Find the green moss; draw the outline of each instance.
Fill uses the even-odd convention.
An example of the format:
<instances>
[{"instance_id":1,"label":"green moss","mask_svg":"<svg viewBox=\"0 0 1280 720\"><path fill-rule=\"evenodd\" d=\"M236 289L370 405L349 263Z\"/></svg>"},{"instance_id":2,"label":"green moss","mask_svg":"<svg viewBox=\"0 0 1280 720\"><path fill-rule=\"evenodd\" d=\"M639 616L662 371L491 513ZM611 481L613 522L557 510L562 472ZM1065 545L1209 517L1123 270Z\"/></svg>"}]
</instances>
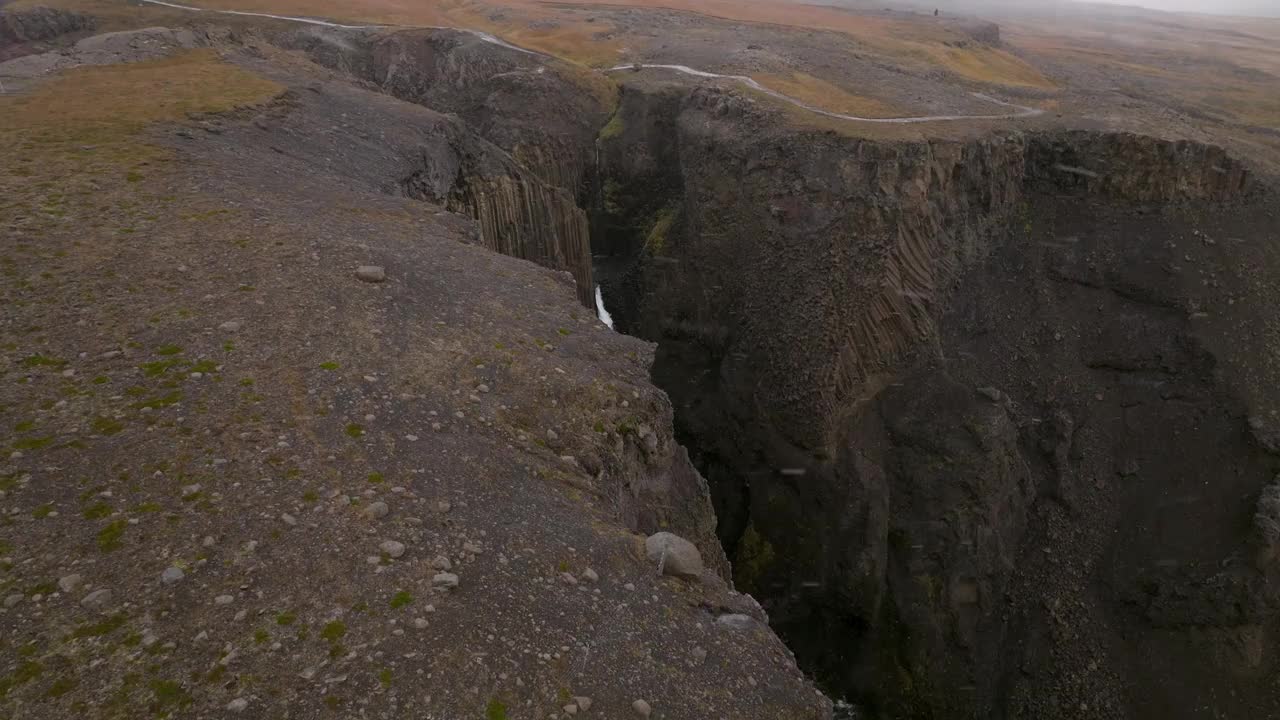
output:
<instances>
[{"instance_id":1,"label":"green moss","mask_svg":"<svg viewBox=\"0 0 1280 720\"><path fill-rule=\"evenodd\" d=\"M22 433L28 432L34 429L35 425L34 421L24 421L15 424L14 429L15 432Z\"/></svg>"},{"instance_id":2,"label":"green moss","mask_svg":"<svg viewBox=\"0 0 1280 720\"><path fill-rule=\"evenodd\" d=\"M254 633L253 637L255 644L266 644L270 639L270 635L265 629L257 629Z\"/></svg>"},{"instance_id":3,"label":"green moss","mask_svg":"<svg viewBox=\"0 0 1280 720\"><path fill-rule=\"evenodd\" d=\"M182 352L183 348L177 345L170 344L161 346L156 349L156 353L163 356L167 356L176 355Z\"/></svg>"},{"instance_id":4,"label":"green moss","mask_svg":"<svg viewBox=\"0 0 1280 720\"><path fill-rule=\"evenodd\" d=\"M358 424L353 423L347 425L345 429L346 434L353 438L359 438L364 434L364 430L362 426Z\"/></svg>"},{"instance_id":5,"label":"green moss","mask_svg":"<svg viewBox=\"0 0 1280 720\"><path fill-rule=\"evenodd\" d=\"M91 520L104 518L109 516L113 512L113 508L104 502L100 501L82 511L82 516L86 519Z\"/></svg>"},{"instance_id":6,"label":"green moss","mask_svg":"<svg viewBox=\"0 0 1280 720\"><path fill-rule=\"evenodd\" d=\"M368 475L368 482L375 484L380 484L385 481L383 475L379 472L373 472Z\"/></svg>"},{"instance_id":7,"label":"green moss","mask_svg":"<svg viewBox=\"0 0 1280 720\"><path fill-rule=\"evenodd\" d=\"M742 536L739 543L734 564L734 580L748 592L759 589L760 583L769 571L776 559L776 553L771 543L758 533L753 524L749 524Z\"/></svg>"},{"instance_id":8,"label":"green moss","mask_svg":"<svg viewBox=\"0 0 1280 720\"><path fill-rule=\"evenodd\" d=\"M152 681L151 688L155 701L161 708L173 705L177 705L182 708L191 704L192 700L180 683L173 681L156 679Z\"/></svg>"},{"instance_id":9,"label":"green moss","mask_svg":"<svg viewBox=\"0 0 1280 720\"><path fill-rule=\"evenodd\" d=\"M676 218L676 211L670 207L666 207L659 212L645 242L645 247L650 255L659 256L663 255L667 248L668 234Z\"/></svg>"},{"instance_id":10,"label":"green moss","mask_svg":"<svg viewBox=\"0 0 1280 720\"><path fill-rule=\"evenodd\" d=\"M144 363L138 366L144 373L148 377L157 377L163 375L171 369L191 364L187 360L180 358L170 358L172 359Z\"/></svg>"},{"instance_id":11,"label":"green moss","mask_svg":"<svg viewBox=\"0 0 1280 720\"><path fill-rule=\"evenodd\" d=\"M609 140L620 136L625 130L625 124L620 110L612 116L607 124L600 131L598 137L602 140Z\"/></svg>"},{"instance_id":12,"label":"green moss","mask_svg":"<svg viewBox=\"0 0 1280 720\"><path fill-rule=\"evenodd\" d=\"M345 624L340 621L333 621L326 624L321 632L321 637L331 642L336 642L345 636L347 630Z\"/></svg>"},{"instance_id":13,"label":"green moss","mask_svg":"<svg viewBox=\"0 0 1280 720\"><path fill-rule=\"evenodd\" d=\"M379 682L384 689L390 688L392 681L392 671L388 668L383 668L378 675Z\"/></svg>"},{"instance_id":14,"label":"green moss","mask_svg":"<svg viewBox=\"0 0 1280 720\"><path fill-rule=\"evenodd\" d=\"M394 610L410 604L414 601L414 597L409 592L401 590L392 597L389 604Z\"/></svg>"},{"instance_id":15,"label":"green moss","mask_svg":"<svg viewBox=\"0 0 1280 720\"><path fill-rule=\"evenodd\" d=\"M19 364L25 368L32 368L45 366L57 368L66 364L65 360L50 357L38 354L34 354L23 359Z\"/></svg>"},{"instance_id":16,"label":"green moss","mask_svg":"<svg viewBox=\"0 0 1280 720\"><path fill-rule=\"evenodd\" d=\"M32 518L41 519L48 517L53 511L53 506L50 504L44 504L32 510Z\"/></svg>"},{"instance_id":17,"label":"green moss","mask_svg":"<svg viewBox=\"0 0 1280 720\"><path fill-rule=\"evenodd\" d=\"M108 634L118 629L124 625L127 619L124 614L117 614L93 623L86 623L79 626L70 634L69 639L78 639L92 637L100 637Z\"/></svg>"},{"instance_id":18,"label":"green moss","mask_svg":"<svg viewBox=\"0 0 1280 720\"><path fill-rule=\"evenodd\" d=\"M99 531L97 538L98 548L105 553L122 547L122 538L125 530L128 526L128 522L124 519L119 519L109 524Z\"/></svg>"},{"instance_id":19,"label":"green moss","mask_svg":"<svg viewBox=\"0 0 1280 720\"><path fill-rule=\"evenodd\" d=\"M491 698L487 705L485 712L485 720L507 720L507 710L505 705L496 698Z\"/></svg>"},{"instance_id":20,"label":"green moss","mask_svg":"<svg viewBox=\"0 0 1280 720\"><path fill-rule=\"evenodd\" d=\"M112 418L99 416L92 421L92 426L95 432L99 434L108 436L116 434L120 432L124 429L124 424Z\"/></svg>"},{"instance_id":21,"label":"green moss","mask_svg":"<svg viewBox=\"0 0 1280 720\"><path fill-rule=\"evenodd\" d=\"M72 677L63 676L56 679L46 691L45 698L58 698L75 688L78 682Z\"/></svg>"},{"instance_id":22,"label":"green moss","mask_svg":"<svg viewBox=\"0 0 1280 720\"><path fill-rule=\"evenodd\" d=\"M183 400L183 393L177 389L163 395L150 398L134 405L135 409L147 408L158 409L174 405Z\"/></svg>"},{"instance_id":23,"label":"green moss","mask_svg":"<svg viewBox=\"0 0 1280 720\"><path fill-rule=\"evenodd\" d=\"M138 183L143 179L143 175L139 172L135 170L130 170L126 175L126 181L130 183Z\"/></svg>"},{"instance_id":24,"label":"green moss","mask_svg":"<svg viewBox=\"0 0 1280 720\"><path fill-rule=\"evenodd\" d=\"M37 450L42 449L52 444L55 440L54 436L43 436L41 437L33 437L21 438L13 442L12 447L15 450Z\"/></svg>"},{"instance_id":25,"label":"green moss","mask_svg":"<svg viewBox=\"0 0 1280 720\"><path fill-rule=\"evenodd\" d=\"M190 367L188 372L199 372L203 374L211 374L217 372L217 363L212 360L201 360Z\"/></svg>"},{"instance_id":26,"label":"green moss","mask_svg":"<svg viewBox=\"0 0 1280 720\"><path fill-rule=\"evenodd\" d=\"M324 370L333 371L339 369L339 364L335 362L329 361L329 362L320 363L319 367Z\"/></svg>"},{"instance_id":27,"label":"green moss","mask_svg":"<svg viewBox=\"0 0 1280 720\"><path fill-rule=\"evenodd\" d=\"M283 626L288 626L293 625L296 620L296 614L290 611L285 611L276 616L276 620L277 624Z\"/></svg>"}]
</instances>

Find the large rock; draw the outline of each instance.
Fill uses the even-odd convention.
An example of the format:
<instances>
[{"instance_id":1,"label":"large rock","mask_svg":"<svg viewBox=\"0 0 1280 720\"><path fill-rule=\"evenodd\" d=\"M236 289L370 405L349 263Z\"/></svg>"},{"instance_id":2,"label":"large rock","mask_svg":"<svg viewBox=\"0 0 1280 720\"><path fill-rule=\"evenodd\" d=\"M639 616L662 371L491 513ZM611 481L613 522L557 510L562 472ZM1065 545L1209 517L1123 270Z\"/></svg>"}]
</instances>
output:
<instances>
[{"instance_id":1,"label":"large rock","mask_svg":"<svg viewBox=\"0 0 1280 720\"><path fill-rule=\"evenodd\" d=\"M698 577L704 568L700 552L694 544L670 532L660 532L647 537L645 544L647 557L664 574L685 577Z\"/></svg>"}]
</instances>

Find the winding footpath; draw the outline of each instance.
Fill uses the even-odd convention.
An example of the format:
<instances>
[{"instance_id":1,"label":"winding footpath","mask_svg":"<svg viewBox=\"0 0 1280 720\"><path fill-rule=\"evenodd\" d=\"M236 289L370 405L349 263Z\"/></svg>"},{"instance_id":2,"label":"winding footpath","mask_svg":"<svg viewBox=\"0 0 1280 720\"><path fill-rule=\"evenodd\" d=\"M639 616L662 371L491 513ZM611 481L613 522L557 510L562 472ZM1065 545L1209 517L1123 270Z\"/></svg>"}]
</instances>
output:
<instances>
[{"instance_id":1,"label":"winding footpath","mask_svg":"<svg viewBox=\"0 0 1280 720\"><path fill-rule=\"evenodd\" d=\"M972 92L972 96L981 100L1014 110L1006 113L979 115L941 115L886 118L864 117L827 111L767 87L747 76L714 73L676 64L637 64L617 65L603 71L607 73L646 68L672 71L700 78L731 80L815 114L842 120L867 123L902 124L972 120L996 120L1025 118L1043 114L1043 110L1000 100L982 93ZM340 29L369 29L387 26L375 25L349 25L319 19L230 10L209 9L158 0L140 0L145 3L189 11L266 18ZM488 33L471 29L442 26L414 26L431 29L443 29L469 33L483 41L522 53L542 57L552 57L542 53L514 45Z\"/></svg>"}]
</instances>

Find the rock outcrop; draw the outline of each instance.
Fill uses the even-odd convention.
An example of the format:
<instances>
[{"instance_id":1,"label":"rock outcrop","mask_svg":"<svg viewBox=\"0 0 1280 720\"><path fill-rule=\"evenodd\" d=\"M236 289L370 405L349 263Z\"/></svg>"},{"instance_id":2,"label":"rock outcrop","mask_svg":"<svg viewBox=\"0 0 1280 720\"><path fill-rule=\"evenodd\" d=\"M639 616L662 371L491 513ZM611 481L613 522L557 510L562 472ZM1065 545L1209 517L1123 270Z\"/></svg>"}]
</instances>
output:
<instances>
[{"instance_id":1,"label":"rock outcrop","mask_svg":"<svg viewBox=\"0 0 1280 720\"><path fill-rule=\"evenodd\" d=\"M46 42L64 35L92 29L94 25L93 18L82 14L61 9L38 6L20 10L7 9L0 12L0 52L7 46L21 43Z\"/></svg>"},{"instance_id":2,"label":"rock outcrop","mask_svg":"<svg viewBox=\"0 0 1280 720\"><path fill-rule=\"evenodd\" d=\"M447 197L450 209L462 209L478 221L484 244L494 250L573 273L581 302L593 305L589 235L586 219L573 198L583 183L591 158L591 139L609 111L613 91L608 82L558 61L500 46L477 35L454 30L362 31L311 28L274 37L273 42L305 52L313 61L375 85L384 93L462 118L468 128L507 153L507 172L472 172L474 164L463 159L454 178L441 178L442 168L429 168L437 202ZM440 181L452 182L446 193Z\"/></svg>"}]
</instances>

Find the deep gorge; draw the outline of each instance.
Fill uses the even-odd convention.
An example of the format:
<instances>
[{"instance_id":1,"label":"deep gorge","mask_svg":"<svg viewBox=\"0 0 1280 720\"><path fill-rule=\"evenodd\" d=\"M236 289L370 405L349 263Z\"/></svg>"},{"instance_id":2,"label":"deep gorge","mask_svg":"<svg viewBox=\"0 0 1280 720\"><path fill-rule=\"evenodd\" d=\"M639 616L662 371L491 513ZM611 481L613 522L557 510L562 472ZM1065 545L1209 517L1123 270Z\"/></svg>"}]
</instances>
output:
<instances>
[{"instance_id":1,"label":"deep gorge","mask_svg":"<svg viewBox=\"0 0 1280 720\"><path fill-rule=\"evenodd\" d=\"M658 343L653 379L673 399L677 436L712 489L719 535L739 587L758 597L808 673L879 718L1195 717L1195 696L1209 692L1246 717L1266 697L1275 667L1277 584L1266 498L1276 472L1271 370L1248 359L1271 340L1268 332L1239 335L1240 327L1264 327L1268 297L1244 269L1276 262L1262 240L1273 221L1274 193L1218 147L1135 135L1077 130L1003 131L917 141L877 140L794 126L778 112L727 90L666 82L642 73L624 80L617 101L571 70L502 51L448 31L359 35L336 41L330 31L305 31L285 40L321 63L466 121L446 156L423 156L395 189L476 217L485 246L572 273L585 306L597 281L619 330Z\"/></svg>"}]
</instances>

